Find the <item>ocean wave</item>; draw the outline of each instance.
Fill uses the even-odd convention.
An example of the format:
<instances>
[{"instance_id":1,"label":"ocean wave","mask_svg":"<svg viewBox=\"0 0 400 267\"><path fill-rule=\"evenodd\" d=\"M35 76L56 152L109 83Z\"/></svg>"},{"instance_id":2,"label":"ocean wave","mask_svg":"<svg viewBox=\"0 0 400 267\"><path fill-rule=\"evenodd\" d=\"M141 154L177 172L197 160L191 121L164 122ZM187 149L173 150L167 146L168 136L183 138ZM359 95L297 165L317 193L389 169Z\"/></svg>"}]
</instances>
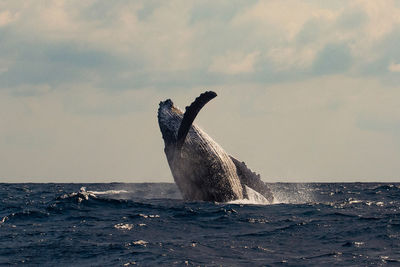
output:
<instances>
[{"instance_id":1,"label":"ocean wave","mask_svg":"<svg viewBox=\"0 0 400 267\"><path fill-rule=\"evenodd\" d=\"M42 211L30 210L24 210L24 211L12 213L5 216L0 220L0 225L6 222L11 222L29 220L38 220L43 218L47 218L50 214L50 213Z\"/></svg>"},{"instance_id":2,"label":"ocean wave","mask_svg":"<svg viewBox=\"0 0 400 267\"><path fill-rule=\"evenodd\" d=\"M237 204L256 205L267 205L271 204L264 196L252 189L247 186L245 186L247 197L246 199L240 199L227 202L229 204Z\"/></svg>"},{"instance_id":3,"label":"ocean wave","mask_svg":"<svg viewBox=\"0 0 400 267\"><path fill-rule=\"evenodd\" d=\"M114 228L124 230L130 230L134 227L133 224L125 223L119 223L115 225L114 224Z\"/></svg>"},{"instance_id":4,"label":"ocean wave","mask_svg":"<svg viewBox=\"0 0 400 267\"><path fill-rule=\"evenodd\" d=\"M278 203L264 206L255 200L249 203L219 203L199 201L186 201L178 198L177 187L172 184L114 184L17 184L0 186L0 265L54 266L122 266L127 263L148 266L193 265L254 266L277 265L304 266L327 266L344 265L365 266L391 264L396 265L400 259L398 254L400 238L399 195L398 185L358 183L350 184L270 184Z\"/></svg>"},{"instance_id":5,"label":"ocean wave","mask_svg":"<svg viewBox=\"0 0 400 267\"><path fill-rule=\"evenodd\" d=\"M87 193L95 195L115 195L120 194L129 193L128 191L124 190L107 190L105 191L87 191Z\"/></svg>"}]
</instances>

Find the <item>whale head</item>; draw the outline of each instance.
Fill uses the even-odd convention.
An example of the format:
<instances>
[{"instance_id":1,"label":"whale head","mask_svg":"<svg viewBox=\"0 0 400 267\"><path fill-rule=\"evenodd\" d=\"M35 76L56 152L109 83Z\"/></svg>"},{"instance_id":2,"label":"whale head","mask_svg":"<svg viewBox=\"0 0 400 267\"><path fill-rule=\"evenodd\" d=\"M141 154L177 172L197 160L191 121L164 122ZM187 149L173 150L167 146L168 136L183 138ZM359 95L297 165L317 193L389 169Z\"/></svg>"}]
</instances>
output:
<instances>
[{"instance_id":1,"label":"whale head","mask_svg":"<svg viewBox=\"0 0 400 267\"><path fill-rule=\"evenodd\" d=\"M171 99L164 100L159 103L158 115L158 119L159 125L165 145L170 145L176 142L178 130L180 126L183 116L183 112L179 108L175 106Z\"/></svg>"}]
</instances>

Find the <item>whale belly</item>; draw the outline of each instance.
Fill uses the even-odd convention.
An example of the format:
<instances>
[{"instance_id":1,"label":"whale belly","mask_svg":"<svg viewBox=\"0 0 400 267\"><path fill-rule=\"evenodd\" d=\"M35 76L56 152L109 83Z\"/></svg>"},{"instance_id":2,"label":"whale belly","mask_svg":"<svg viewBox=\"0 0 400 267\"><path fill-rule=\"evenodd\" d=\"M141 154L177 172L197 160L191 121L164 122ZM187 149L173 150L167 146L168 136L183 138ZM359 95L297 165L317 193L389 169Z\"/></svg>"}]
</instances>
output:
<instances>
[{"instance_id":1,"label":"whale belly","mask_svg":"<svg viewBox=\"0 0 400 267\"><path fill-rule=\"evenodd\" d=\"M243 191L241 183L236 171L235 165L227 153L210 137L198 127L196 125L192 125L185 142L180 152L180 155L176 155L172 152L166 152L168 160L174 179L183 195L185 199L223 202L243 198Z\"/></svg>"}]
</instances>

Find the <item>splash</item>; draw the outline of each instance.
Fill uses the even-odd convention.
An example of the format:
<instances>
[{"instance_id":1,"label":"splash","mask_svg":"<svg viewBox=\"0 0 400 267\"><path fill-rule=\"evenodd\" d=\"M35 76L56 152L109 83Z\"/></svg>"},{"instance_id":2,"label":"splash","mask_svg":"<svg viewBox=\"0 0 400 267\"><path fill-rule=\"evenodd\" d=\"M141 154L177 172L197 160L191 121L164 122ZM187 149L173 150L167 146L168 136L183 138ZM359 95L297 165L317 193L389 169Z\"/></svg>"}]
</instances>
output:
<instances>
[{"instance_id":1,"label":"splash","mask_svg":"<svg viewBox=\"0 0 400 267\"><path fill-rule=\"evenodd\" d=\"M107 195L122 194L129 193L128 191L124 190L107 190L105 191L86 191L87 193L97 195Z\"/></svg>"},{"instance_id":2,"label":"splash","mask_svg":"<svg viewBox=\"0 0 400 267\"><path fill-rule=\"evenodd\" d=\"M248 198L246 199L242 199L234 200L227 203L232 204L243 204L262 205L269 205L270 203L264 196L252 189L247 186L245 186Z\"/></svg>"},{"instance_id":3,"label":"splash","mask_svg":"<svg viewBox=\"0 0 400 267\"><path fill-rule=\"evenodd\" d=\"M122 230L131 230L133 228L133 224L128 224L121 223L114 225L114 228Z\"/></svg>"},{"instance_id":4,"label":"splash","mask_svg":"<svg viewBox=\"0 0 400 267\"><path fill-rule=\"evenodd\" d=\"M285 183L275 183L271 184L268 184L274 196L274 200L273 204L300 204L314 202L315 197L314 196L314 186L311 184L293 183L289 184Z\"/></svg>"},{"instance_id":5,"label":"splash","mask_svg":"<svg viewBox=\"0 0 400 267\"><path fill-rule=\"evenodd\" d=\"M86 187L81 187L79 192L74 192L69 194L65 194L57 198L60 199L74 199L79 203L80 203L85 200L89 200L89 198L96 198L96 196L95 195L91 193L86 191Z\"/></svg>"},{"instance_id":6,"label":"splash","mask_svg":"<svg viewBox=\"0 0 400 267\"><path fill-rule=\"evenodd\" d=\"M268 185L271 190L274 197L273 203L271 203L263 196L259 193L249 187L245 186L247 191L248 199L240 199L228 202L230 204L242 204L259 205L282 204L301 204L315 202L314 193L315 195L314 186L311 184L303 184L299 183L295 184L277 183L269 183Z\"/></svg>"}]
</instances>

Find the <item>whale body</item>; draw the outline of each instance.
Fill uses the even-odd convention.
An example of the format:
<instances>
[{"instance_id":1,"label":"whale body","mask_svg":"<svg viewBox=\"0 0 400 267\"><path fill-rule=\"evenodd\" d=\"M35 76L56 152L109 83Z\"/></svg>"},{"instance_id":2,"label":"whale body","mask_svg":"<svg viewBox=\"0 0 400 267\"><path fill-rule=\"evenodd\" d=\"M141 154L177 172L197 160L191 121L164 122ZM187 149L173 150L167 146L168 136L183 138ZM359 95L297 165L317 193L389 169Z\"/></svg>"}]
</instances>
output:
<instances>
[{"instance_id":1,"label":"whale body","mask_svg":"<svg viewBox=\"0 0 400 267\"><path fill-rule=\"evenodd\" d=\"M204 105L216 96L216 92L208 91L196 98L194 102L186 108L185 112L176 107L170 99L160 102L158 112L158 121L164 142L165 146L164 150L170 168L175 181L184 199L189 200L195 200L224 202L248 198L249 189L255 191L265 198L265 202L273 202L273 196L267 185L261 180L260 176L253 172L242 162L227 154L218 143L217 143L193 122L195 118Z\"/></svg>"}]
</instances>

